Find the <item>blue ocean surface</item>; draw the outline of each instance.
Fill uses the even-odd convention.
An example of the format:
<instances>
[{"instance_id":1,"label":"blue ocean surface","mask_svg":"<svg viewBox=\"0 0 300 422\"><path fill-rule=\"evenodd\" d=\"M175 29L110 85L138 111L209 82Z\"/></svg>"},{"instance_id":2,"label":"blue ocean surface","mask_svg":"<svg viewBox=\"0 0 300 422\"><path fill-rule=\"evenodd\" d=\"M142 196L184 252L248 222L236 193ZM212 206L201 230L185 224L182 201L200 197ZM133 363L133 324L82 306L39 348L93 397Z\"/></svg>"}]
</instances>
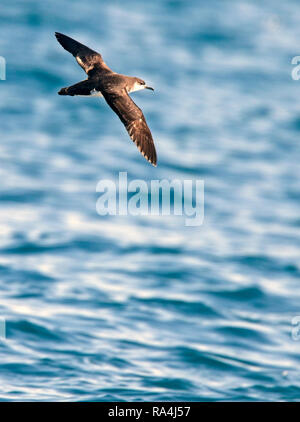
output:
<instances>
[{"instance_id":1,"label":"blue ocean surface","mask_svg":"<svg viewBox=\"0 0 300 422\"><path fill-rule=\"evenodd\" d=\"M46 1L2 0L0 11L0 55L6 60L6 80L0 80L0 401L298 401L300 397L300 288L300 84L293 58L300 55L300 4L295 0L239 0L162 0L140 1L58 0ZM117 72L142 78L156 90L133 93L132 98L143 110L157 146L158 167L154 168L142 157L117 117L101 98L58 97L59 89L85 79L85 75L72 56L59 45L54 36L55 31L64 33L99 51L108 65ZM203 180L205 187L205 214L202 226L188 227L181 216L99 215L96 210L98 182L103 179L116 180L120 172L127 172L128 180Z\"/></svg>"}]
</instances>

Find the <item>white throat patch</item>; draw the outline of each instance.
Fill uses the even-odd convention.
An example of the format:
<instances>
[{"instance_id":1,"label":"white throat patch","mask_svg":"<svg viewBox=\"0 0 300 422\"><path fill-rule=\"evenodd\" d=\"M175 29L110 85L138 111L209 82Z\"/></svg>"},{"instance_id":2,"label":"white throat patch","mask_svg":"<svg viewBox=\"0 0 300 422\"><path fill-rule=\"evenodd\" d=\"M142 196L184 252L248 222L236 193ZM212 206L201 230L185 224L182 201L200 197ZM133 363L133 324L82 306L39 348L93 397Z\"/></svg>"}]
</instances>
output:
<instances>
[{"instance_id":1,"label":"white throat patch","mask_svg":"<svg viewBox=\"0 0 300 422\"><path fill-rule=\"evenodd\" d=\"M129 92L133 92L141 90L145 88L145 85L142 85L137 82L135 82L135 83L132 88L132 89L129 90Z\"/></svg>"}]
</instances>

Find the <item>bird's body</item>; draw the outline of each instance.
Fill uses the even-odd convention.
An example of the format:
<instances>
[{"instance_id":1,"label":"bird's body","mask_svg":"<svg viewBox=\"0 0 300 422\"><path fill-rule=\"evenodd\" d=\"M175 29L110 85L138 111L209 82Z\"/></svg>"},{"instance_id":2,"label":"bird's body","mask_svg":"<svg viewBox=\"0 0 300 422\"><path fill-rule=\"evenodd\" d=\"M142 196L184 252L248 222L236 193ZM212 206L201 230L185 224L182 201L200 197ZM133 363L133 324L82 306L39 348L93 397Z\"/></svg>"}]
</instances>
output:
<instances>
[{"instance_id":1,"label":"bird's body","mask_svg":"<svg viewBox=\"0 0 300 422\"><path fill-rule=\"evenodd\" d=\"M144 81L139 78L124 75L113 72L104 62L101 55L71 38L59 33L55 33L57 39L61 45L75 57L79 65L84 69L88 76L87 79L69 87L63 88L59 91L59 95L98 97L103 97L111 108L119 117L131 138L136 144L143 156L152 164L156 167L157 161L156 151L151 133L148 127L144 116L141 110L133 101L128 94L132 92L147 88L148 89L154 89L147 86Z\"/></svg>"}]
</instances>

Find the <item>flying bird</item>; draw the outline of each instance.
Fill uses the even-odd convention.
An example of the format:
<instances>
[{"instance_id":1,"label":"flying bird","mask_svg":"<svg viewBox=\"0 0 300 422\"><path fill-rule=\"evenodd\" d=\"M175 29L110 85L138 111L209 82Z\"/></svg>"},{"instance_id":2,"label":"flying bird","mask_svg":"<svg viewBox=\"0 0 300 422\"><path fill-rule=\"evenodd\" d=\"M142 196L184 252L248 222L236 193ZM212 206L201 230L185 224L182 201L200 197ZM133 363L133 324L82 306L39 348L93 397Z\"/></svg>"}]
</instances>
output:
<instances>
[{"instance_id":1,"label":"flying bird","mask_svg":"<svg viewBox=\"0 0 300 422\"><path fill-rule=\"evenodd\" d=\"M88 76L85 80L68 87L62 88L58 93L59 95L80 96L94 96L103 97L111 108L118 116L125 127L130 137L144 157L153 165L157 166L157 157L152 135L146 121L142 111L134 102L128 94L132 92L144 89L155 90L151 87L146 85L145 81L140 78L122 75L112 71L106 64L99 53L63 34L56 32L55 36L64 49L72 54Z\"/></svg>"}]
</instances>

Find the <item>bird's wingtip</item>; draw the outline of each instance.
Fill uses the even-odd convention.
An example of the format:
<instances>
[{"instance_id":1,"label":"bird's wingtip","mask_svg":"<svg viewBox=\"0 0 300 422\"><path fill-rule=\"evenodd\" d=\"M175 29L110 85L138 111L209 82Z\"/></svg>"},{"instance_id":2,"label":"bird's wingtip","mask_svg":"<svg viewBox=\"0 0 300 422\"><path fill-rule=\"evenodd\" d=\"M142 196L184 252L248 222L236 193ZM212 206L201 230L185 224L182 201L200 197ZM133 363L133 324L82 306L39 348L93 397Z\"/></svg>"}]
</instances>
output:
<instances>
[{"instance_id":1,"label":"bird's wingtip","mask_svg":"<svg viewBox=\"0 0 300 422\"><path fill-rule=\"evenodd\" d=\"M64 37L64 34L63 34L59 32L55 32L55 37L58 39Z\"/></svg>"},{"instance_id":2,"label":"bird's wingtip","mask_svg":"<svg viewBox=\"0 0 300 422\"><path fill-rule=\"evenodd\" d=\"M147 158L148 162L154 166L155 167L157 167L157 161L155 160L156 161L152 161L152 160Z\"/></svg>"}]
</instances>

